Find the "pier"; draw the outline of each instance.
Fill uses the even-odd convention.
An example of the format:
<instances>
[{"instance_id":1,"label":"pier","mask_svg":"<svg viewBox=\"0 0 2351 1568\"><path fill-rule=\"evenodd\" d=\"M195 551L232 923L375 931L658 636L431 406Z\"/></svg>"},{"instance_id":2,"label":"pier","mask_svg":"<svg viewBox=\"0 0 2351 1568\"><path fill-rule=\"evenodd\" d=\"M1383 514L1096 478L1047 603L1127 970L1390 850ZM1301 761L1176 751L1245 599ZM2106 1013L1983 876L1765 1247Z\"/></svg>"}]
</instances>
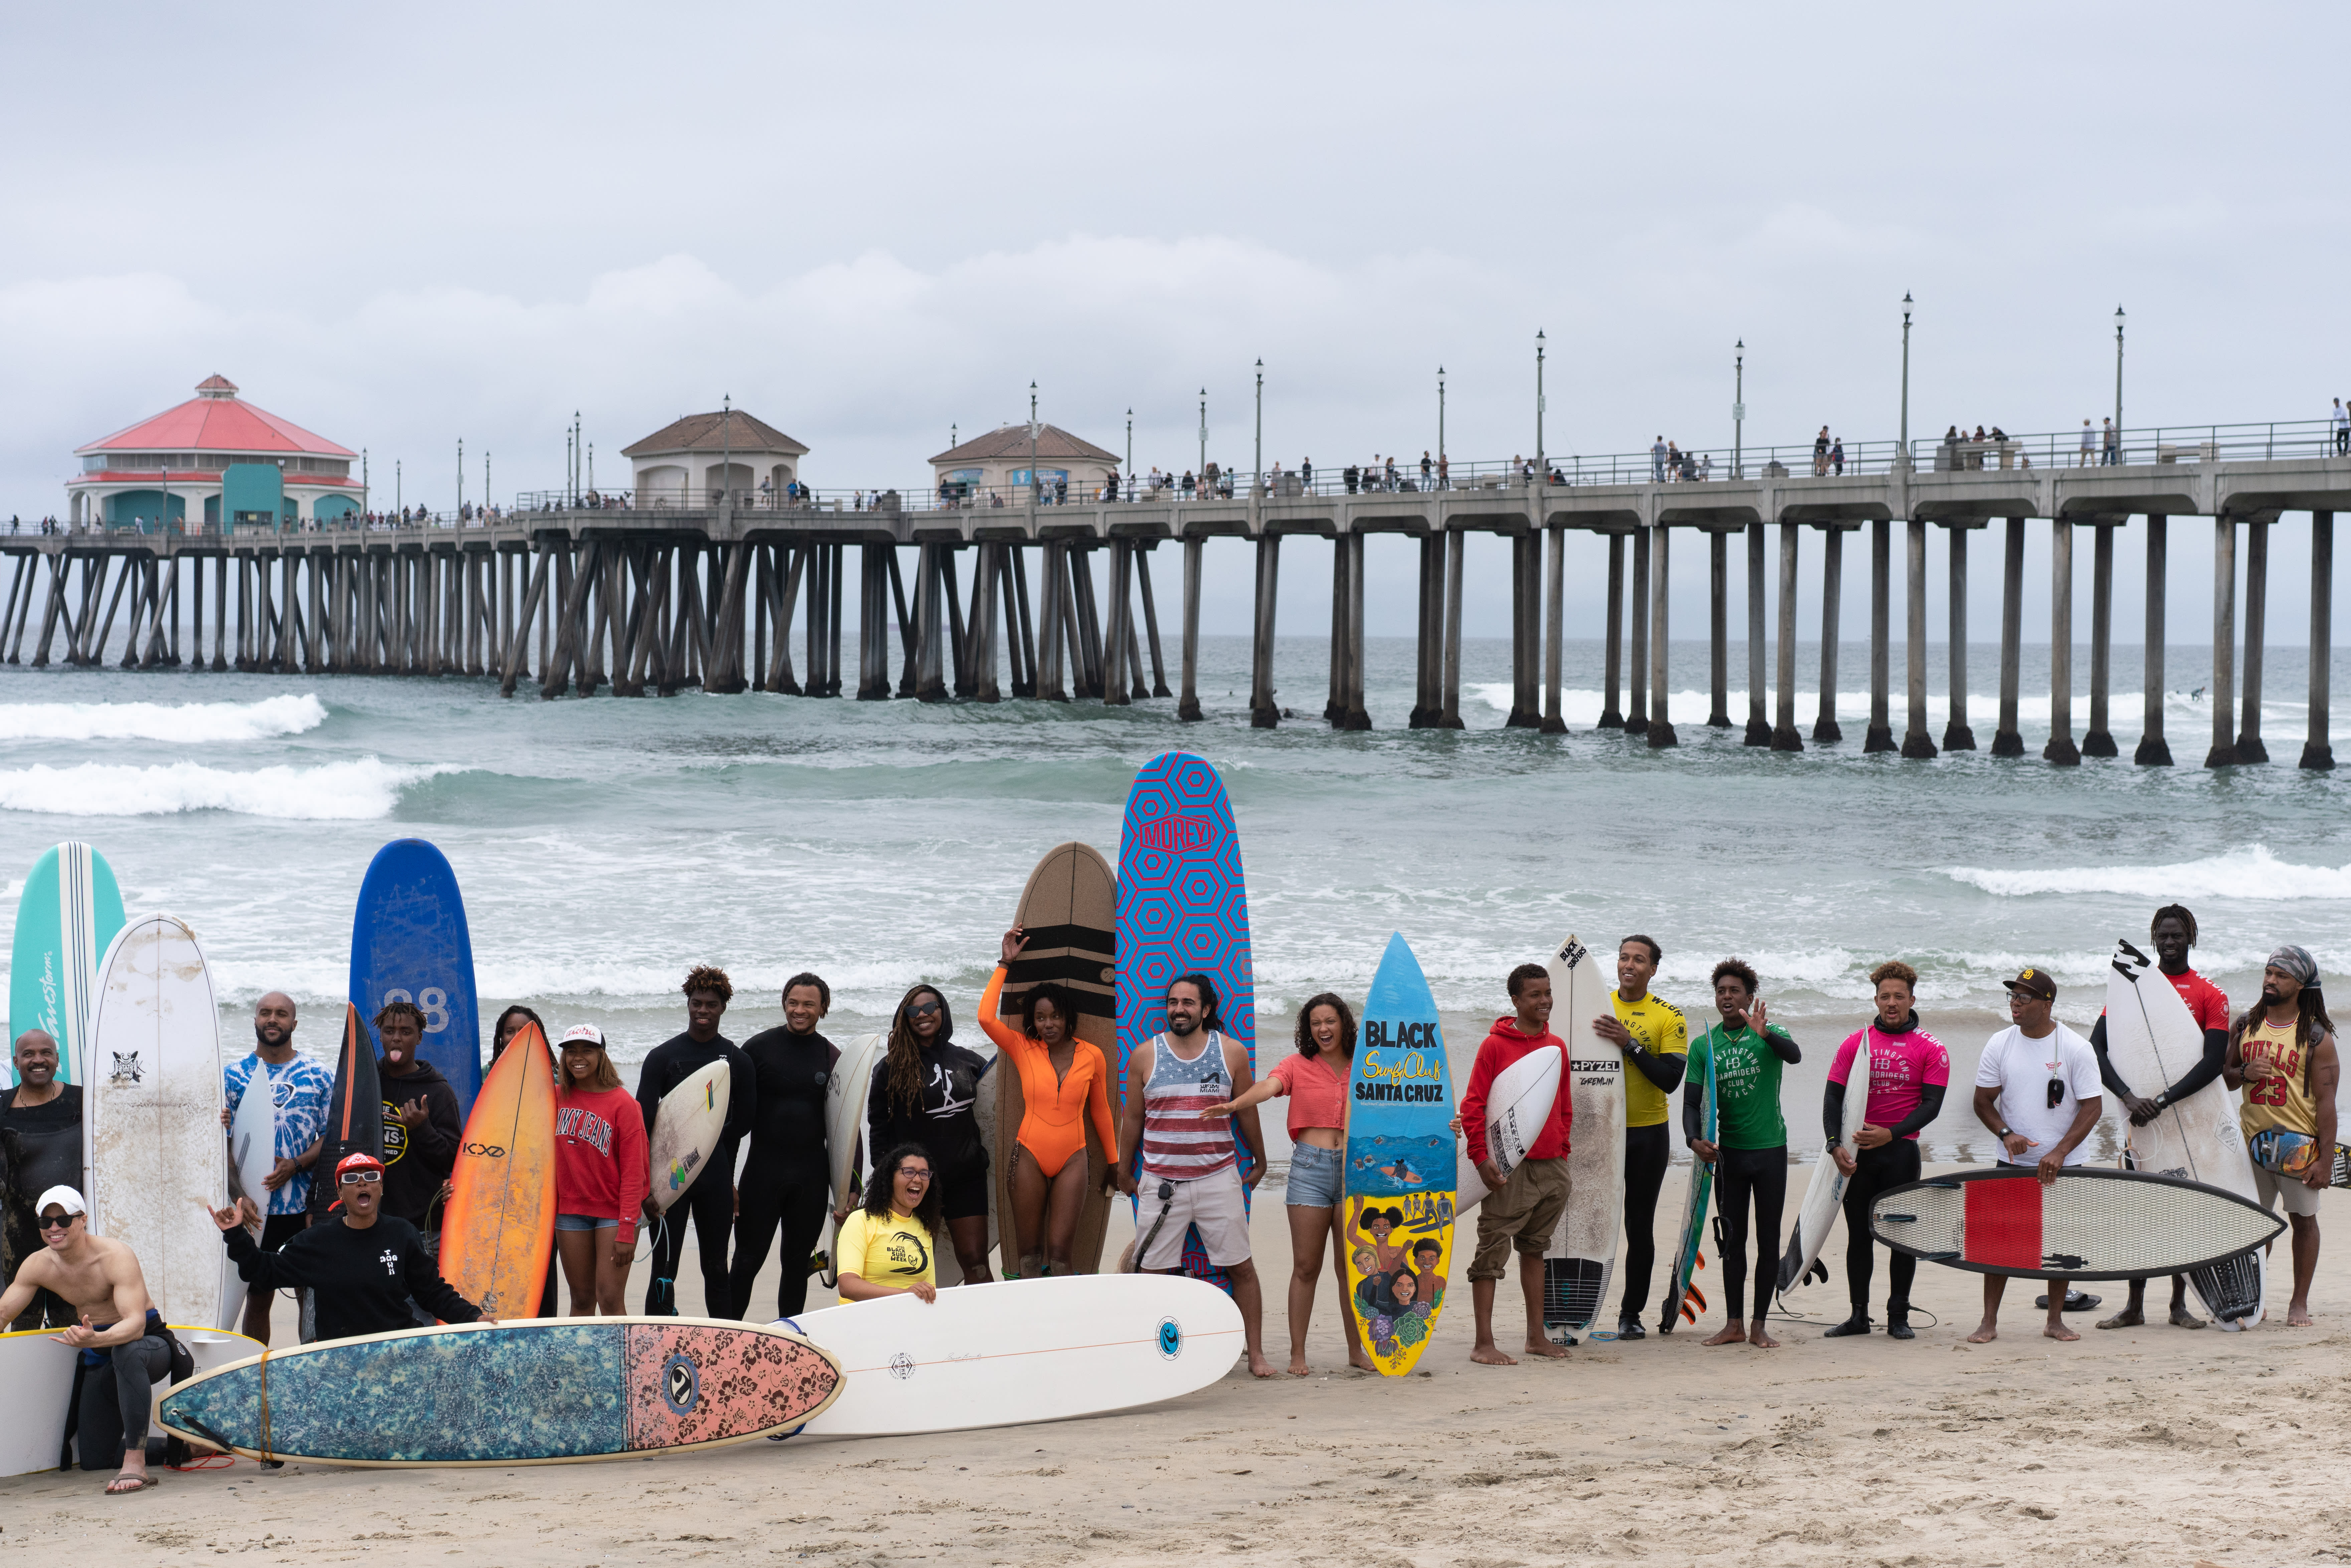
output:
<instances>
[{"instance_id":1,"label":"pier","mask_svg":"<svg viewBox=\"0 0 2351 1568\"><path fill-rule=\"evenodd\" d=\"M2023 559L2028 528L2050 529L2053 579L2051 764L2121 755L2107 721L2115 533L2137 524L2147 555L2146 719L2130 755L2143 766L2173 761L2163 714L2164 572L2172 518L2210 517L2215 525L2211 767L2268 761L2260 710L2271 525L2288 511L2312 513L2309 721L2299 765L2327 769L2333 513L2351 502L2351 464L2321 423L2204 427L2169 443L2131 432L2120 463L2066 467L2061 438L2002 443L1857 447L1844 474L1803 472L1771 451L1705 479L1657 479L1645 454L1467 475L1440 488L1348 489L1284 476L1230 498L1163 491L1121 500L956 496L954 505L908 506L888 492L853 510L821 496L784 506L743 492L643 508L528 497L524 509L463 525L142 533L127 528L0 538L7 584L0 653L10 665L95 664L122 626L124 667L479 676L545 697L762 690L819 698L1131 702L1174 696L1176 720L1196 720L1201 554L1213 540L1255 552L1251 724L1278 726L1272 661L1282 539L1308 534L1334 541L1329 684L1322 721L1341 731L1371 727L1364 699L1365 537L1388 532L1419 540L1415 727L1459 728L1464 538L1477 532L1509 538L1512 700L1505 726L1560 733L1567 532L1606 535L1604 727L1669 747L1697 715L1669 715L1667 610L1677 535L1702 537L1710 585L1710 727L1727 727L1729 539L1745 535L1750 746L1802 752L1795 691L1798 576L1815 534L1823 593L1821 688L1810 743L1835 743L1839 603L1846 535L1866 531L1870 588L1869 719L1863 747L1921 759L1979 744L1967 721L1970 533L2001 545L1999 716L1991 753L2022 756L2017 722ZM1933 528L1948 534L1950 716L1939 738L1928 733L1927 557ZM2086 727L2074 737L2072 579L2081 529L2089 530L2092 590ZM1898 737L1888 691L1896 538L1901 547L1907 682ZM1153 563L1181 550L1172 689ZM842 604L853 563L859 610L853 682L842 665ZM2241 668L2235 588L2241 547L2245 578ZM1107 551L1107 603L1098 601L1092 557ZM1776 649L1767 661L1766 623L1776 597Z\"/></svg>"}]
</instances>

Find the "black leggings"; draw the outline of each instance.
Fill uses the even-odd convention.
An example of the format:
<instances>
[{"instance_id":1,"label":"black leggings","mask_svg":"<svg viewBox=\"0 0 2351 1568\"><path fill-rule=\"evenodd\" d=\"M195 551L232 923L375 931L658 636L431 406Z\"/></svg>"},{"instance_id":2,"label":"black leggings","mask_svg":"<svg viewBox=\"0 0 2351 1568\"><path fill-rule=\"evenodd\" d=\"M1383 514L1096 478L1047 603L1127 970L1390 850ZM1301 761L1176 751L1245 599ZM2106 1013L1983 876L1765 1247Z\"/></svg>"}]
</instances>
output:
<instances>
[{"instance_id":1,"label":"black leggings","mask_svg":"<svg viewBox=\"0 0 2351 1568\"><path fill-rule=\"evenodd\" d=\"M687 1217L692 1216L705 1293L705 1316L725 1319L735 1315L728 1270L728 1243L733 1223L735 1145L721 1145L699 1176L655 1225L659 1234L645 1303L645 1315L677 1315L674 1283L683 1251Z\"/></svg>"},{"instance_id":2,"label":"black leggings","mask_svg":"<svg viewBox=\"0 0 2351 1568\"><path fill-rule=\"evenodd\" d=\"M1922 1158L1916 1140L1897 1137L1886 1145L1856 1152L1856 1171L1847 1188L1842 1204L1847 1230L1846 1276L1850 1301L1855 1314L1865 1318L1872 1282L1875 1244L1870 1228L1871 1207L1883 1191L1919 1179ZM1890 1249L1888 1315L1907 1310L1917 1261L1912 1255Z\"/></svg>"},{"instance_id":3,"label":"black leggings","mask_svg":"<svg viewBox=\"0 0 2351 1568\"><path fill-rule=\"evenodd\" d=\"M747 1318L753 1316L752 1290L780 1228L781 1250L777 1316L790 1317L803 1312L807 1303L808 1261L819 1240L828 1211L828 1181L821 1168L795 1176L789 1168L769 1169L755 1160L745 1170L739 1188L740 1212L736 1221L729 1291L731 1305Z\"/></svg>"},{"instance_id":4,"label":"black leggings","mask_svg":"<svg viewBox=\"0 0 2351 1568\"><path fill-rule=\"evenodd\" d=\"M1625 1226L1626 1241L1620 1318L1638 1318L1646 1308L1656 1255L1654 1227L1657 1201L1670 1161L1671 1130L1666 1123L1625 1129Z\"/></svg>"},{"instance_id":5,"label":"black leggings","mask_svg":"<svg viewBox=\"0 0 2351 1568\"><path fill-rule=\"evenodd\" d=\"M1756 1270L1754 1282L1752 1319L1759 1324L1765 1319L1776 1281L1787 1176L1787 1150L1784 1145L1766 1149L1744 1150L1719 1147L1717 1165L1718 1209L1722 1228L1720 1249L1724 1276L1724 1303L1727 1317L1741 1316L1748 1266L1747 1251L1750 1196L1754 1220Z\"/></svg>"},{"instance_id":6,"label":"black leggings","mask_svg":"<svg viewBox=\"0 0 2351 1568\"><path fill-rule=\"evenodd\" d=\"M153 1406L153 1385L170 1375L171 1350L161 1336L150 1335L111 1348L105 1363L88 1371L83 1379L79 1416L76 1435L80 1469L116 1469L131 1443L144 1448Z\"/></svg>"}]
</instances>

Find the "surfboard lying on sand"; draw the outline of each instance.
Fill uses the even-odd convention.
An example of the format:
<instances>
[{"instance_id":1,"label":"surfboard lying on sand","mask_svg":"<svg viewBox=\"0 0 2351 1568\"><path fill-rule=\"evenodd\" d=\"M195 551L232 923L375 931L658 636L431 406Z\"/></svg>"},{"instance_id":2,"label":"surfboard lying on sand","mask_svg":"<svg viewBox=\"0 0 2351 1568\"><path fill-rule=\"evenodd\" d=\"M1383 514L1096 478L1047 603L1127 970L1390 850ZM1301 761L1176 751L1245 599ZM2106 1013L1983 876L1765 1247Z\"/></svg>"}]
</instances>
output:
<instances>
[{"instance_id":1,"label":"surfboard lying on sand","mask_svg":"<svg viewBox=\"0 0 2351 1568\"><path fill-rule=\"evenodd\" d=\"M227 1328L242 1307L245 1289L226 1260L209 1211L226 1206L227 1153L219 1121L224 1084L217 1009L206 962L191 929L173 916L150 914L125 925L100 961L90 1030L95 1070L84 1098L90 1232L129 1244L140 1261L151 1300L166 1322Z\"/></svg>"},{"instance_id":2,"label":"surfboard lying on sand","mask_svg":"<svg viewBox=\"0 0 2351 1568\"><path fill-rule=\"evenodd\" d=\"M1561 1051L1549 1047L1528 1053L1497 1074L1489 1088L1487 1107L1487 1146L1489 1156L1506 1180L1545 1126L1553 1108L1562 1080L1563 1059ZM1468 1214L1490 1193L1465 1150L1458 1162L1456 1219Z\"/></svg>"},{"instance_id":3,"label":"surfboard lying on sand","mask_svg":"<svg viewBox=\"0 0 2351 1568\"><path fill-rule=\"evenodd\" d=\"M846 1379L841 1396L802 1429L810 1436L880 1436L955 1431L1097 1415L1181 1396L1218 1381L1244 1349L1243 1320L1228 1295L1206 1283L1179 1275L1112 1273L1001 1281L941 1291L932 1304L907 1294L830 1308L779 1321L838 1360Z\"/></svg>"},{"instance_id":4,"label":"surfboard lying on sand","mask_svg":"<svg viewBox=\"0 0 2351 1568\"><path fill-rule=\"evenodd\" d=\"M1391 936L1369 988L1350 1073L1340 1238L1347 1285L1347 1307L1356 1320L1364 1347L1384 1375L1406 1376L1431 1339L1442 1310L1455 1228L1456 1139L1450 1128L1456 1104L1437 1006L1418 962L1400 933Z\"/></svg>"},{"instance_id":5,"label":"surfboard lying on sand","mask_svg":"<svg viewBox=\"0 0 2351 1568\"><path fill-rule=\"evenodd\" d=\"M1693 1159L1677 1235L1677 1248L1667 1277L1659 1332L1670 1335L1680 1320L1695 1323L1708 1306L1693 1276L1705 1263L1702 1249L1708 1211L1715 1173L1714 1166ZM1703 1082L1700 1118L1701 1139L1711 1144L1718 1139L1718 1114L1716 1082L1710 1057ZM1728 1306L1743 1316L1747 1308L1734 1301Z\"/></svg>"},{"instance_id":6,"label":"surfboard lying on sand","mask_svg":"<svg viewBox=\"0 0 2351 1568\"><path fill-rule=\"evenodd\" d=\"M615 1317L414 1329L272 1351L193 1378L163 1396L158 1418L172 1433L248 1457L383 1467L459 1466L567 1462L704 1448L789 1431L825 1409L842 1388L840 1364L824 1351L778 1328L701 1319Z\"/></svg>"},{"instance_id":7,"label":"surfboard lying on sand","mask_svg":"<svg viewBox=\"0 0 2351 1568\"><path fill-rule=\"evenodd\" d=\"M718 1146L730 1104L731 1069L722 1057L695 1071L662 1097L649 1140L652 1197L658 1211L665 1212L696 1179Z\"/></svg>"},{"instance_id":8,"label":"surfboard lying on sand","mask_svg":"<svg viewBox=\"0 0 2351 1568\"><path fill-rule=\"evenodd\" d=\"M2105 1013L2108 1060L2116 1072L2137 1094L2151 1098L2179 1080L2203 1059L2203 1032L2173 986L2146 954L2126 941L2118 943L2106 985ZM2187 1178L2253 1200L2258 1192L2232 1093L2217 1079L2126 1134L2135 1170ZM2267 1276L2267 1257L2257 1249L2190 1274L2189 1282L2220 1327L2250 1327L2264 1315Z\"/></svg>"},{"instance_id":9,"label":"surfboard lying on sand","mask_svg":"<svg viewBox=\"0 0 2351 1568\"><path fill-rule=\"evenodd\" d=\"M2270 1242L2286 1228L2283 1218L2222 1189L2175 1177L2075 1166L2044 1186L2031 1168L1992 1167L1906 1184L1881 1194L1871 1207L1871 1232L1888 1246L1927 1260L1980 1273L2075 1281L2126 1279L2192 1271Z\"/></svg>"},{"instance_id":10,"label":"surfboard lying on sand","mask_svg":"<svg viewBox=\"0 0 2351 1568\"><path fill-rule=\"evenodd\" d=\"M1775 1289L1781 1296L1806 1282L1828 1280L1827 1269L1817 1260L1837 1220L1849 1179L1833 1158L1834 1146L1855 1152L1855 1137L1864 1122L1867 1102L1868 1055L1865 1043L1857 1051L1854 1072L1858 1081L1848 1083L1843 1103L1842 1135L1839 1145L1823 1148L1814 1162L1812 1175L1786 1249L1780 1261Z\"/></svg>"},{"instance_id":11,"label":"surfboard lying on sand","mask_svg":"<svg viewBox=\"0 0 2351 1568\"><path fill-rule=\"evenodd\" d=\"M458 1293L491 1316L521 1317L536 1312L552 1252L556 1210L556 1087L549 1051L538 1025L526 1021L486 1076L465 1127L450 1180L453 1188L442 1219L439 1271Z\"/></svg>"},{"instance_id":12,"label":"surfboard lying on sand","mask_svg":"<svg viewBox=\"0 0 2351 1568\"><path fill-rule=\"evenodd\" d=\"M1565 1045L1569 1061L1562 1092L1570 1095L1569 1203L1544 1254L1544 1326L1583 1333L1602 1316L1613 1275L1623 1221L1625 1136L1626 1107L1622 1049L1593 1032L1593 1020L1614 1016L1609 997L1612 982L1601 960L1570 934L1546 963L1554 994L1551 1030Z\"/></svg>"},{"instance_id":13,"label":"surfboard lying on sand","mask_svg":"<svg viewBox=\"0 0 2351 1568\"><path fill-rule=\"evenodd\" d=\"M41 853L29 872L20 895L12 941L7 1039L11 1042L28 1030L39 1029L58 1043L58 1081L77 1083L88 1082L89 1030L99 961L126 921L116 878L104 856L87 843L66 841Z\"/></svg>"}]
</instances>

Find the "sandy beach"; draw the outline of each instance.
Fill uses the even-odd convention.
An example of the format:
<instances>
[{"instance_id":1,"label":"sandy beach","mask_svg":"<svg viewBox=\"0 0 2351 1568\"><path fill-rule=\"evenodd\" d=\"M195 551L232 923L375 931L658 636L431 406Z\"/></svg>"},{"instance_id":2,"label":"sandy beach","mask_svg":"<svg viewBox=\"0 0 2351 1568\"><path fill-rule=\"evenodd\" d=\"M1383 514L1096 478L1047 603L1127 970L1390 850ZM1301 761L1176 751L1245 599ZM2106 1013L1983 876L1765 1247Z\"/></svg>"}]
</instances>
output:
<instances>
[{"instance_id":1,"label":"sandy beach","mask_svg":"<svg viewBox=\"0 0 2351 1568\"><path fill-rule=\"evenodd\" d=\"M2125 1287L2094 1285L2107 1305L2074 1320L2080 1343L2043 1339L2029 1284L2013 1284L1998 1343L1962 1344L1980 1313L1979 1277L1923 1265L1917 1341L1818 1339L1844 1306L1841 1235L1829 1258L1834 1281L1791 1300L1818 1322L1773 1322L1782 1350L1700 1346L1721 1320L1718 1259L1698 1276L1713 1307L1698 1326L1632 1344L1589 1341L1562 1364L1471 1364L1469 1294L1458 1268L1434 1342L1413 1377L1390 1381L1348 1372L1327 1276L1309 1343L1314 1375L1255 1382L1240 1366L1208 1390L1171 1404L1091 1420L919 1437L768 1443L652 1460L505 1469L374 1471L298 1465L166 1474L161 1488L123 1501L101 1497L99 1475L54 1474L0 1481L0 1563L205 1561L218 1554L298 1564L463 1557L486 1563L592 1565L654 1562L983 1564L1192 1559L1207 1552L1275 1563L1504 1565L1626 1561L1939 1565L2011 1563L2245 1564L2351 1558L2351 1514L2330 1479L2351 1456L2351 1437L2331 1409L2346 1386L2347 1295L2323 1264L2313 1329L2093 1331ZM1286 1362L1286 1233L1278 1201L1258 1204L1253 1233L1269 1289L1268 1351ZM1660 1247L1681 1197L1677 1169L1661 1201ZM700 1307L691 1252L679 1284L685 1311ZM1514 1296L1497 1312L1506 1347L1521 1323ZM279 1303L278 1343L294 1342L287 1302Z\"/></svg>"}]
</instances>

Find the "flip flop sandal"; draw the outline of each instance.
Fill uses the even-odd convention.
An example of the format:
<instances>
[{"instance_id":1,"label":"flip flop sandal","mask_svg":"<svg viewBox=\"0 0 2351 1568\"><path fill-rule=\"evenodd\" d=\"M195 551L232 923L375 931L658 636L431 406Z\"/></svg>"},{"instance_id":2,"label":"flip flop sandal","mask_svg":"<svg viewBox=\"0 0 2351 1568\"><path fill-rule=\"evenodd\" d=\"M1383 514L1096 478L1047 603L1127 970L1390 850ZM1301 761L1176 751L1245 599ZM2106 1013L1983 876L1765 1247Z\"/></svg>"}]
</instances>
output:
<instances>
[{"instance_id":1,"label":"flip flop sandal","mask_svg":"<svg viewBox=\"0 0 2351 1568\"><path fill-rule=\"evenodd\" d=\"M110 1497L119 1497L131 1495L160 1486L160 1479L151 1476L137 1478L119 1476L104 1489L104 1495Z\"/></svg>"}]
</instances>

